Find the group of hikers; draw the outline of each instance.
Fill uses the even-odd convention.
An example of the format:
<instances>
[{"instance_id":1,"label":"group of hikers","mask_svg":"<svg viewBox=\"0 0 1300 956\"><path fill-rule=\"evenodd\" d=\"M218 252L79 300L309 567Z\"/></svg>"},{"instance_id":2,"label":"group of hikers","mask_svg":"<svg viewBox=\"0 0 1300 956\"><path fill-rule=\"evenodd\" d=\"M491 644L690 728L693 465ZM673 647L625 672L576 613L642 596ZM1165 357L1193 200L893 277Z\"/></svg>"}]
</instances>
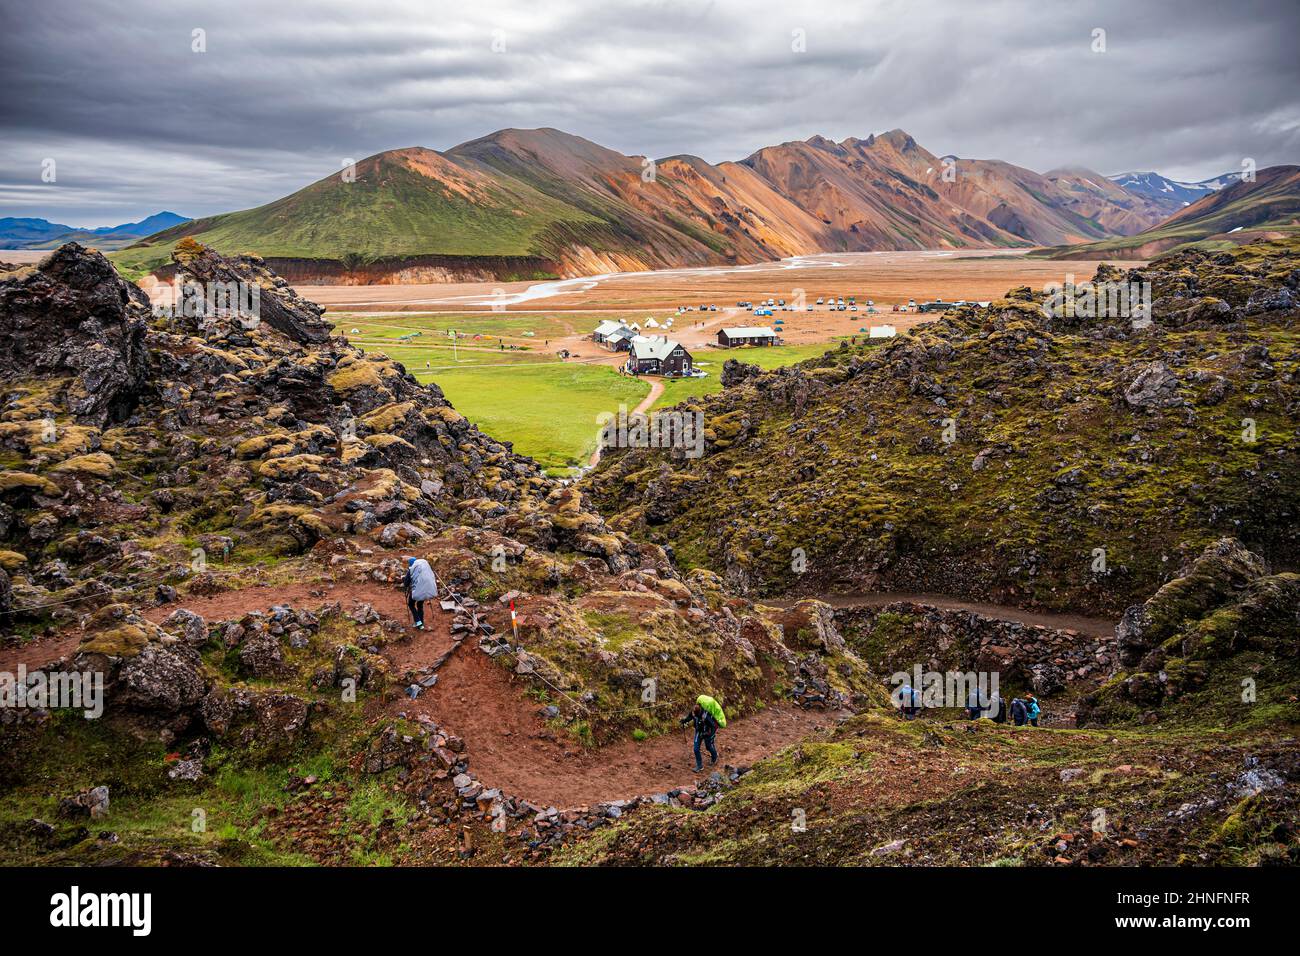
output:
<instances>
[{"instance_id":1,"label":"group of hikers","mask_svg":"<svg viewBox=\"0 0 1300 956\"><path fill-rule=\"evenodd\" d=\"M716 740L718 730L726 727L726 717L721 705L712 697L700 693L689 711L680 721L680 726L693 725L694 771L703 771L703 751L707 749L712 767L718 759ZM966 707L968 718L973 721L985 716L997 723L1006 723L1009 717L1016 726L1038 726L1041 709L1035 694L1029 691L1022 697L1013 698L1009 704L997 694L982 704L978 688L971 688ZM435 573L427 559L407 556L403 587L413 625L417 630L425 630L424 603L438 597L438 585ZM922 692L918 689L905 684L895 694L905 720L915 720L922 708Z\"/></svg>"},{"instance_id":2,"label":"group of hikers","mask_svg":"<svg viewBox=\"0 0 1300 956\"><path fill-rule=\"evenodd\" d=\"M1031 690L1023 696L1014 698L1009 703L1003 698L995 694L987 702L981 703L979 690L973 687L969 693L966 708L968 719L973 721L985 717L997 723L1006 723L1009 717L1014 725L1038 727L1041 708L1036 696ZM905 719L912 720L919 716L922 708L922 695L919 689L904 684L896 693L900 709Z\"/></svg>"},{"instance_id":3,"label":"group of hikers","mask_svg":"<svg viewBox=\"0 0 1300 956\"><path fill-rule=\"evenodd\" d=\"M693 725L694 771L703 771L703 749L708 751L711 766L716 765L718 758L716 739L718 730L726 727L726 717L721 705L712 697L700 693L689 711L680 721L680 726ZM997 723L1006 723L1009 717L1016 726L1027 725L1037 727L1041 709L1035 694L1029 691L1022 697L1013 698L1009 704L997 694L982 705L978 689L972 687L966 706L968 717L971 721L986 717ZM403 585L414 628L424 630L424 603L438 597L438 585L435 573L426 559L407 556ZM899 690L896 698L905 719L915 720L922 708L922 695L919 689L904 684Z\"/></svg>"}]
</instances>

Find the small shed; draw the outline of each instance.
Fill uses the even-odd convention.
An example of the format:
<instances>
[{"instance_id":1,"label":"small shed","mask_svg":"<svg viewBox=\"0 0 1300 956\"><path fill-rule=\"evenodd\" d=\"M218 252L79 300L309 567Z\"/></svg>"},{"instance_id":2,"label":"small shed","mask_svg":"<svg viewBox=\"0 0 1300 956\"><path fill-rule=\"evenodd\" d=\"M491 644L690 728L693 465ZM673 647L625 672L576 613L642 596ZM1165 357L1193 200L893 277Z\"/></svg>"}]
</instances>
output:
<instances>
[{"instance_id":1,"label":"small shed","mask_svg":"<svg viewBox=\"0 0 1300 956\"><path fill-rule=\"evenodd\" d=\"M591 336L593 341L612 351L626 350L630 339L636 334L633 329L622 323L612 320L604 320L598 324Z\"/></svg>"}]
</instances>

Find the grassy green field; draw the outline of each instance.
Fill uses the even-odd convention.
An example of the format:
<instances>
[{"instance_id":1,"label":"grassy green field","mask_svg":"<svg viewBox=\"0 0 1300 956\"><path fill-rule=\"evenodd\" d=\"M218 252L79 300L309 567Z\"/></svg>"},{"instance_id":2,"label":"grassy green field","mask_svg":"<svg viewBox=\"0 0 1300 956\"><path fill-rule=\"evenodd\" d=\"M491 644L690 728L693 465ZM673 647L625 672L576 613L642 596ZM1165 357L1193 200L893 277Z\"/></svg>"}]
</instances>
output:
<instances>
[{"instance_id":1,"label":"grassy green field","mask_svg":"<svg viewBox=\"0 0 1300 956\"><path fill-rule=\"evenodd\" d=\"M325 317L351 341L363 347L368 341L392 340L414 332L422 332L417 341L422 345L450 344L446 334L453 329L461 334L460 345L495 347L498 338L540 350L546 348L546 342L577 334L587 335L600 320L609 319L625 322L642 322L649 313L642 311L619 313L564 312L550 313L479 312L458 314L442 313L409 313L382 315L329 311ZM482 335L481 341L467 341L465 336Z\"/></svg>"},{"instance_id":2,"label":"grassy green field","mask_svg":"<svg viewBox=\"0 0 1300 956\"><path fill-rule=\"evenodd\" d=\"M354 344L401 362L419 381L436 383L458 410L488 434L513 442L517 451L535 458L552 474L566 474L585 465L596 445L596 416L605 411L616 413L622 404L632 409L650 392L650 381L621 377L610 364L560 363L546 341L587 330L595 321L590 314L566 313L526 315L501 314L368 316L357 314L329 316ZM687 398L719 392L722 362L731 357L769 369L815 357L837 343L730 350L701 349L696 352L697 364L710 374L704 378L665 381L665 392L652 408L668 407ZM445 332L450 329L484 337L479 340L460 338L454 354ZM423 334L399 343L396 339L415 330ZM628 321L645 316L631 313L616 318ZM500 338L508 348L495 347Z\"/></svg>"},{"instance_id":3,"label":"grassy green field","mask_svg":"<svg viewBox=\"0 0 1300 956\"><path fill-rule=\"evenodd\" d=\"M533 457L550 472L561 474L584 465L597 445L597 416L602 412L617 413L621 403L631 409L647 395L650 383L621 376L609 365L523 363L510 367L461 368L430 372L407 365L421 382L435 382L459 411L482 430L496 438L513 442L516 451Z\"/></svg>"}]
</instances>

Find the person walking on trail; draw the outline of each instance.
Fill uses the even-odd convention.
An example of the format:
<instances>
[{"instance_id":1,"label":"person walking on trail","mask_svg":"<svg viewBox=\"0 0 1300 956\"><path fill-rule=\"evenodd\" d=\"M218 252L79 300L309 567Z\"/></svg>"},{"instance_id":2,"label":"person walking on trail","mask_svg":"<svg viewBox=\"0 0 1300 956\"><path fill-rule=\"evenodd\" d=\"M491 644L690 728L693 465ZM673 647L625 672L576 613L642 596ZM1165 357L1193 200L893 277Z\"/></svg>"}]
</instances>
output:
<instances>
[{"instance_id":1,"label":"person walking on trail","mask_svg":"<svg viewBox=\"0 0 1300 956\"><path fill-rule=\"evenodd\" d=\"M895 692L897 704L905 720L914 720L919 714L921 709L922 697L921 693L918 689L914 689L910 684L906 683Z\"/></svg>"},{"instance_id":2,"label":"person walking on trail","mask_svg":"<svg viewBox=\"0 0 1300 956\"><path fill-rule=\"evenodd\" d=\"M1026 711L1026 720L1032 726L1037 727L1041 709L1034 693L1028 692L1025 699Z\"/></svg>"},{"instance_id":3,"label":"person walking on trail","mask_svg":"<svg viewBox=\"0 0 1300 956\"><path fill-rule=\"evenodd\" d=\"M1028 708L1024 699L1017 697L1012 700L1011 707L1011 715L1015 726L1022 726L1027 722L1028 716Z\"/></svg>"},{"instance_id":4,"label":"person walking on trail","mask_svg":"<svg viewBox=\"0 0 1300 956\"><path fill-rule=\"evenodd\" d=\"M693 751L695 764L694 769L697 773L703 771L702 744L709 752L711 766L716 764L718 757L715 740L717 731L720 727L725 727L726 717L719 703L711 697L701 694L697 699L692 709L679 723L683 726L691 722L694 727Z\"/></svg>"},{"instance_id":5,"label":"person walking on trail","mask_svg":"<svg viewBox=\"0 0 1300 956\"><path fill-rule=\"evenodd\" d=\"M403 583L409 610L416 630L424 630L424 602L436 598L438 594L436 577L428 561L422 558L407 557L407 567Z\"/></svg>"}]
</instances>

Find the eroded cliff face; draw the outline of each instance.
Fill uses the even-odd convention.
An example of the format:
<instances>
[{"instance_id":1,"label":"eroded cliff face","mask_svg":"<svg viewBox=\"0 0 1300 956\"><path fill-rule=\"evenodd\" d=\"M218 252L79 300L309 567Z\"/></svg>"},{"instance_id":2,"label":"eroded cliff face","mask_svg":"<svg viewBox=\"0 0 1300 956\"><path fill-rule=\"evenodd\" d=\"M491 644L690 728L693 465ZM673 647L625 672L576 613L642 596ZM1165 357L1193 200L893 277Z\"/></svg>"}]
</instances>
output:
<instances>
[{"instance_id":1,"label":"eroded cliff face","mask_svg":"<svg viewBox=\"0 0 1300 956\"><path fill-rule=\"evenodd\" d=\"M548 259L537 257L418 256L406 258L365 261L359 264L327 259L268 257L261 259L263 265L285 281L296 286L325 285L366 285L543 280L567 275L560 265ZM176 273L173 265L155 272L159 278L169 279Z\"/></svg>"}]
</instances>

